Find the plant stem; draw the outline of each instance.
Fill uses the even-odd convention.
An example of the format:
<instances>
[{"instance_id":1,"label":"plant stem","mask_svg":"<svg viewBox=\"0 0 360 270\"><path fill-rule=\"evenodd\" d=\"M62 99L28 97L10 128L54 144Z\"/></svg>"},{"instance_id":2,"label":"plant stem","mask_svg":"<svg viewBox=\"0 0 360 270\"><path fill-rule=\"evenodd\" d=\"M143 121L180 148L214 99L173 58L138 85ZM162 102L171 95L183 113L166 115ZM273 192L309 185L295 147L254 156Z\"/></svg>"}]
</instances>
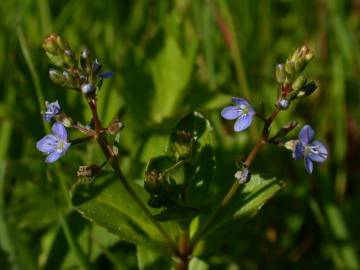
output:
<instances>
[{"instance_id":1,"label":"plant stem","mask_svg":"<svg viewBox=\"0 0 360 270\"><path fill-rule=\"evenodd\" d=\"M189 261L190 250L189 239L189 231L187 227L186 229L182 229L180 234L179 241L178 250L177 259L175 267L176 270L186 270L188 269Z\"/></svg>"},{"instance_id":2,"label":"plant stem","mask_svg":"<svg viewBox=\"0 0 360 270\"><path fill-rule=\"evenodd\" d=\"M236 180L232 185L226 194L221 202L214 211L206 222L204 226L196 233L191 242L190 247L191 252L193 251L199 241L208 231L221 214L224 208L225 208L236 193L236 192L241 185L240 181ZM269 129L272 123L278 114L280 109L276 108L272 113L266 120L263 129L262 134L252 149L250 153L246 159L243 163L245 167L249 168L253 160L263 145L267 144L267 139L269 135Z\"/></svg>"},{"instance_id":3,"label":"plant stem","mask_svg":"<svg viewBox=\"0 0 360 270\"><path fill-rule=\"evenodd\" d=\"M102 126L97 113L97 107L95 99L89 99L88 102L92 112L96 131L96 135L95 137L103 152L120 181L129 194L142 210L144 213L150 220L163 236L170 246L173 252L175 253L177 249L177 246L175 242L169 235L165 230L161 224L155 219L149 210L146 206L138 196L129 183L125 176L122 172L119 166L119 162L117 156L113 151L112 147L108 142L105 134L101 132Z\"/></svg>"}]
</instances>

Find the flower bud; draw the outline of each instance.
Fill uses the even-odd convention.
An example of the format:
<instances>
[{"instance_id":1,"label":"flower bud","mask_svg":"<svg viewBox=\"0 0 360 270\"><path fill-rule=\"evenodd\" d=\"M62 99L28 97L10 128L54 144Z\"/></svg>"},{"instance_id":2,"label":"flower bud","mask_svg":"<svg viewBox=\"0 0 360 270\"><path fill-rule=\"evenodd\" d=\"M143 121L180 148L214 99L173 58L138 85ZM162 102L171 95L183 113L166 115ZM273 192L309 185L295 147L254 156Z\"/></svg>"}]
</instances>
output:
<instances>
[{"instance_id":1,"label":"flower bud","mask_svg":"<svg viewBox=\"0 0 360 270\"><path fill-rule=\"evenodd\" d=\"M243 184L249 181L251 177L250 171L244 166L241 170L237 171L234 176L236 180L238 180L240 184Z\"/></svg>"},{"instance_id":2,"label":"flower bud","mask_svg":"<svg viewBox=\"0 0 360 270\"><path fill-rule=\"evenodd\" d=\"M311 82L307 84L302 88L298 92L296 96L296 98L302 98L307 96L311 94L318 88L317 84L313 81L311 81Z\"/></svg>"},{"instance_id":3,"label":"flower bud","mask_svg":"<svg viewBox=\"0 0 360 270\"><path fill-rule=\"evenodd\" d=\"M84 84L82 84L81 87L81 92L86 95L93 94L95 91L95 87L92 85L94 84L88 83Z\"/></svg>"},{"instance_id":4,"label":"flower bud","mask_svg":"<svg viewBox=\"0 0 360 270\"><path fill-rule=\"evenodd\" d=\"M312 60L314 56L308 47L304 45L305 46L303 46L295 51L290 60L294 62L295 66L295 72L298 74L303 71L307 64Z\"/></svg>"},{"instance_id":5,"label":"flower bud","mask_svg":"<svg viewBox=\"0 0 360 270\"><path fill-rule=\"evenodd\" d=\"M60 36L58 35L56 38L56 43L59 49L59 50L64 51L67 49L69 49L69 46L66 40Z\"/></svg>"},{"instance_id":6,"label":"flower bud","mask_svg":"<svg viewBox=\"0 0 360 270\"><path fill-rule=\"evenodd\" d=\"M286 142L285 141L284 146L285 148L291 151L294 151L296 144L300 141L298 140L290 140Z\"/></svg>"},{"instance_id":7,"label":"flower bud","mask_svg":"<svg viewBox=\"0 0 360 270\"><path fill-rule=\"evenodd\" d=\"M82 50L80 54L80 65L83 70L85 70L86 73L89 74L92 72L92 65L90 57L90 51L86 48Z\"/></svg>"},{"instance_id":8,"label":"flower bud","mask_svg":"<svg viewBox=\"0 0 360 270\"><path fill-rule=\"evenodd\" d=\"M60 85L62 86L64 82L64 78L62 72L58 70L54 69L50 68L52 69L49 69L49 76L50 78L55 84Z\"/></svg>"},{"instance_id":9,"label":"flower bud","mask_svg":"<svg viewBox=\"0 0 360 270\"><path fill-rule=\"evenodd\" d=\"M46 54L50 63L58 67L63 67L65 62L64 61L64 56L61 54L52 54L48 52L46 52Z\"/></svg>"},{"instance_id":10,"label":"flower bud","mask_svg":"<svg viewBox=\"0 0 360 270\"><path fill-rule=\"evenodd\" d=\"M290 101L286 99L281 99L278 104L278 105L281 110L285 110L288 109L289 105L290 105Z\"/></svg>"},{"instance_id":11,"label":"flower bud","mask_svg":"<svg viewBox=\"0 0 360 270\"><path fill-rule=\"evenodd\" d=\"M117 134L119 132L124 128L124 124L117 118L113 119L111 123L109 125L107 129L110 134L113 135Z\"/></svg>"},{"instance_id":12,"label":"flower bud","mask_svg":"<svg viewBox=\"0 0 360 270\"><path fill-rule=\"evenodd\" d=\"M71 118L64 114L60 114L56 116L56 119L57 121L62 123L65 127L69 128L73 126L73 122L72 118Z\"/></svg>"},{"instance_id":13,"label":"flower bud","mask_svg":"<svg viewBox=\"0 0 360 270\"><path fill-rule=\"evenodd\" d=\"M69 49L68 49L64 51L64 63L71 67L74 67L76 64L76 62L74 58L73 52Z\"/></svg>"},{"instance_id":14,"label":"flower bud","mask_svg":"<svg viewBox=\"0 0 360 270\"><path fill-rule=\"evenodd\" d=\"M145 190L152 194L159 194L162 192L163 188L163 184L167 183L164 180L162 174L154 170L150 170L146 172L144 186Z\"/></svg>"},{"instance_id":15,"label":"flower bud","mask_svg":"<svg viewBox=\"0 0 360 270\"><path fill-rule=\"evenodd\" d=\"M45 51L50 53L53 54L57 53L59 50L56 40L58 36L58 34L56 33L51 33L50 35L46 37L43 41L42 46Z\"/></svg>"},{"instance_id":16,"label":"flower bud","mask_svg":"<svg viewBox=\"0 0 360 270\"><path fill-rule=\"evenodd\" d=\"M286 73L284 64L278 64L276 68L276 78L277 82L281 84L285 82L286 77Z\"/></svg>"},{"instance_id":17,"label":"flower bud","mask_svg":"<svg viewBox=\"0 0 360 270\"><path fill-rule=\"evenodd\" d=\"M300 90L305 85L307 80L303 75L299 75L297 79L293 82L292 87L293 90L296 91Z\"/></svg>"},{"instance_id":18,"label":"flower bud","mask_svg":"<svg viewBox=\"0 0 360 270\"><path fill-rule=\"evenodd\" d=\"M293 75L295 72L295 62L293 61L286 61L285 66L285 70L288 74Z\"/></svg>"},{"instance_id":19,"label":"flower bud","mask_svg":"<svg viewBox=\"0 0 360 270\"><path fill-rule=\"evenodd\" d=\"M99 62L96 58L94 62L93 60L92 67L92 73L96 75L100 72L101 68L102 67L100 62Z\"/></svg>"}]
</instances>

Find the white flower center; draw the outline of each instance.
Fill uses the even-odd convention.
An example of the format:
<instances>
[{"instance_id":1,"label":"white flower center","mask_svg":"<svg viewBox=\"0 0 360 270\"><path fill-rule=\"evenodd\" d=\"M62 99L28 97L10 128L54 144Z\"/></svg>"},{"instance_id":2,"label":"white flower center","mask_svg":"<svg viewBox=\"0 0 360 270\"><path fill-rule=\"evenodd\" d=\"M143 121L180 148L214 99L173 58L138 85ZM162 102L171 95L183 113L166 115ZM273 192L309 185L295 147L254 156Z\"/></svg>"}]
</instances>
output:
<instances>
[{"instance_id":1,"label":"white flower center","mask_svg":"<svg viewBox=\"0 0 360 270\"><path fill-rule=\"evenodd\" d=\"M316 145L317 146L305 145L304 150L304 156L310 156L312 154L319 155L320 153L320 146Z\"/></svg>"},{"instance_id":2,"label":"white flower center","mask_svg":"<svg viewBox=\"0 0 360 270\"><path fill-rule=\"evenodd\" d=\"M63 140L59 140L56 148L56 151L60 153L63 152L64 149L67 142Z\"/></svg>"}]
</instances>

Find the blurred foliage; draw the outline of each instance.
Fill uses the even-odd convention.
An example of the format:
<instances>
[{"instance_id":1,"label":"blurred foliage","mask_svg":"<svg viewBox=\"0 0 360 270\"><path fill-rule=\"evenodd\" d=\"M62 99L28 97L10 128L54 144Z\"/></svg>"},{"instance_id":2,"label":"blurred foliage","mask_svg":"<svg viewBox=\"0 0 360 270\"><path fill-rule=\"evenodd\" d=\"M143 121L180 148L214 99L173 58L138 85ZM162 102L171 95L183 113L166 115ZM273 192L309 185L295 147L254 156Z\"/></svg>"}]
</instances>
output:
<instances>
[{"instance_id":1,"label":"blurred foliage","mask_svg":"<svg viewBox=\"0 0 360 270\"><path fill-rule=\"evenodd\" d=\"M284 61L290 52L305 43L314 50L315 57L307 73L319 82L320 90L305 100L293 102L291 109L281 114L274 124L273 130L294 119L317 128L317 137L326 143L330 153L328 161L317 167L312 175L307 175L301 162L294 162L289 152L268 145L256 158L252 171L269 178L287 179L287 188L272 200L250 221L240 220L218 231L223 243L214 250L191 262L192 269L264 269L331 269L358 269L360 246L359 219L356 205L360 204L359 165L359 134L360 112L358 105L360 98L358 74L360 70L360 1L322 0L313 1L295 0L230 0L92 1L5 0L0 2L0 264L2 269L76 269L79 264L86 268L89 264L96 269L166 269L167 259L154 257L151 250L121 241L118 237L85 220L69 206L69 190L76 181L75 173L79 165L101 163L103 157L95 144L77 145L56 164L46 166L34 143L50 128L43 123L40 115L44 100L59 100L64 110L83 122L89 121L90 115L81 97L72 91L65 91L51 83L47 75L49 66L41 49L41 41L51 30L61 33L76 50L85 45L100 59L106 69L115 71L115 78L105 81L99 97L100 114L105 123L109 123L115 114L119 114L126 127L120 137L121 165L126 175L136 183L143 183L145 167L150 158L165 154L169 132L176 122L191 110L197 110L209 118L215 133L214 147L216 159L216 171L210 192L221 197L231 184L236 167L234 161L247 155L261 127L259 121L249 133L233 134L231 123L220 120L219 110L229 104L231 96L247 96L257 109L264 103L266 113L271 111L276 93L275 64ZM139 224L129 224L129 230L138 230ZM119 212L127 211L122 206L119 201ZM221 235L226 229L227 237Z\"/></svg>"}]
</instances>

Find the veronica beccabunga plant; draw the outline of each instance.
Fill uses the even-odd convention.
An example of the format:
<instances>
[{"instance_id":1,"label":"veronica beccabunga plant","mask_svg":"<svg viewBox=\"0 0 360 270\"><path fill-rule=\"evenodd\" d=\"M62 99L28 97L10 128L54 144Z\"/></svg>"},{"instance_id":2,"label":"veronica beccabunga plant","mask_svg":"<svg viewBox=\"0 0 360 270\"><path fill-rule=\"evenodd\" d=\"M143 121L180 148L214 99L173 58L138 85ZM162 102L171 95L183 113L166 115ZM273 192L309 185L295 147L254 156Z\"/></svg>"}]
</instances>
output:
<instances>
[{"instance_id":1,"label":"veronica beccabunga plant","mask_svg":"<svg viewBox=\"0 0 360 270\"><path fill-rule=\"evenodd\" d=\"M97 223L130 242L159 253L159 257L172 258L176 269L188 269L189 261L197 256L206 253L206 245L198 244L210 239L205 238L225 223L255 212L283 186L281 181L274 179L266 180L255 174L250 173L253 160L261 148L268 143L291 150L294 159L304 159L306 172L313 173L313 162L321 163L326 160L328 153L325 145L313 139L315 132L308 124L301 129L297 140L289 140L285 138L298 124L294 121L285 125L273 135L269 134L273 122L281 111L286 111L294 100L306 97L316 90L318 85L313 81L308 81L302 73L313 57L311 52L305 45L295 51L284 64L276 65L276 77L279 89L274 109L267 117L255 111L249 100L243 97L232 97L232 105L221 110L220 116L227 120L234 120L234 132L244 132L257 117L263 122L263 129L255 145L234 173L234 180L232 185L220 201L212 199L217 195L212 193L211 184L215 170L215 156L211 123L199 112L190 112L177 123L170 132L167 149L164 153L150 159L145 169L143 187L128 180L120 167L119 157L121 152L117 146L118 134L125 128L117 116L106 128L98 114L97 98L103 79L113 77L113 72L101 72L102 67L100 61L92 56L88 50L82 50L76 55L62 36L52 33L44 40L43 47L50 63L56 67L49 70L49 78L59 86L77 91L87 101L92 117L90 123L86 125L74 120L61 110L60 101L46 102L43 117L44 121L52 122L52 132L37 142L37 149L47 155L45 162L53 163L69 151L73 145L93 140L97 142L105 158L103 164L80 165L77 175L80 180L88 179L95 180L77 182L72 189L72 204L85 217ZM103 177L100 173L107 164L111 167L121 186ZM67 128L79 130L84 136L72 140L68 138ZM235 200L241 200L240 208L230 213L224 210ZM251 200L243 194L251 194ZM135 208L127 208L133 202ZM111 200L111 204L102 203Z\"/></svg>"}]
</instances>

